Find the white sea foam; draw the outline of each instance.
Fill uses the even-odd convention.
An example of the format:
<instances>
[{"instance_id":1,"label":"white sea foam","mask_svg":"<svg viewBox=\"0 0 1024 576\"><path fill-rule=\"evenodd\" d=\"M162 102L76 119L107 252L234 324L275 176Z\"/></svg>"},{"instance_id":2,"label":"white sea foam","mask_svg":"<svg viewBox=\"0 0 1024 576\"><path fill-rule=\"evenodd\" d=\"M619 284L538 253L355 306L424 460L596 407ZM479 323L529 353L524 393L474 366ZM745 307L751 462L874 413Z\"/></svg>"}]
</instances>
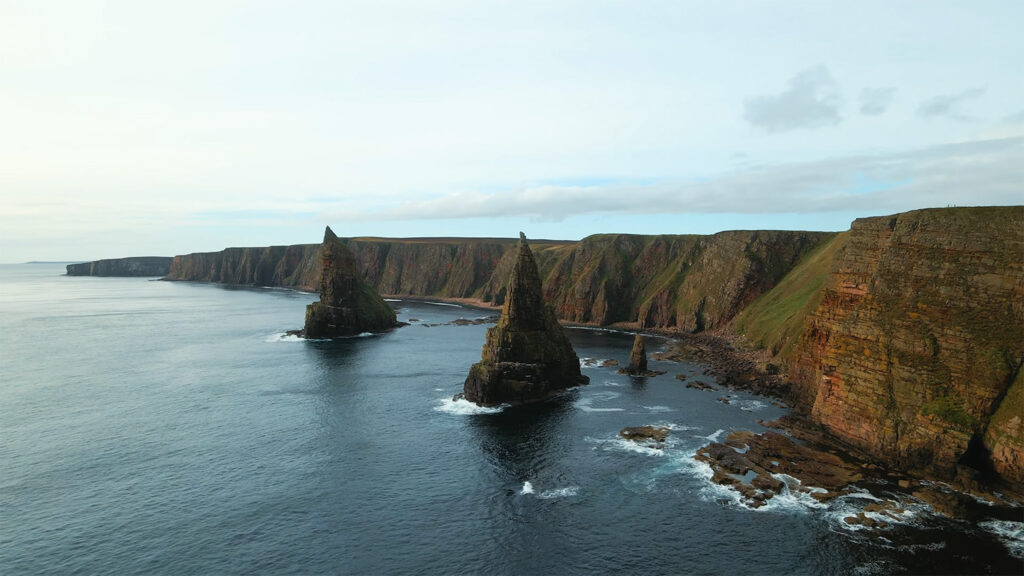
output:
<instances>
[{"instance_id":1,"label":"white sea foam","mask_svg":"<svg viewBox=\"0 0 1024 576\"><path fill-rule=\"evenodd\" d=\"M1024 522L1005 520L988 520L979 523L978 526L987 531L997 536L1002 543L1006 546L1011 555L1017 558L1024 559Z\"/></svg>"},{"instance_id":2,"label":"white sea foam","mask_svg":"<svg viewBox=\"0 0 1024 576\"><path fill-rule=\"evenodd\" d=\"M651 456L656 456L660 457L665 456L664 448L660 449L631 440L618 438L608 443L613 447L617 449L646 455Z\"/></svg>"},{"instance_id":3,"label":"white sea foam","mask_svg":"<svg viewBox=\"0 0 1024 576\"><path fill-rule=\"evenodd\" d=\"M576 407L581 410L588 413L611 412L621 412L625 410L622 408L596 408L591 405L591 400L586 398L576 402Z\"/></svg>"},{"instance_id":4,"label":"white sea foam","mask_svg":"<svg viewBox=\"0 0 1024 576\"><path fill-rule=\"evenodd\" d=\"M452 398L444 398L439 401L439 405L434 407L435 411L458 415L468 415L495 414L501 412L509 406L505 404L495 407L483 407L464 399L453 400Z\"/></svg>"},{"instance_id":5,"label":"white sea foam","mask_svg":"<svg viewBox=\"0 0 1024 576\"><path fill-rule=\"evenodd\" d=\"M769 405L761 401L752 399L750 400L734 400L733 403L738 404L741 410L746 411L757 411L765 408Z\"/></svg>"},{"instance_id":6,"label":"white sea foam","mask_svg":"<svg viewBox=\"0 0 1024 576\"><path fill-rule=\"evenodd\" d=\"M402 300L400 299L398 299L384 298L384 301L389 302L402 302Z\"/></svg>"},{"instance_id":7,"label":"white sea foam","mask_svg":"<svg viewBox=\"0 0 1024 576\"><path fill-rule=\"evenodd\" d=\"M662 426L667 428L672 431L686 431L695 430L699 428L697 427L684 425L673 423L660 423L655 426Z\"/></svg>"},{"instance_id":8,"label":"white sea foam","mask_svg":"<svg viewBox=\"0 0 1024 576\"><path fill-rule=\"evenodd\" d=\"M602 386L617 387L621 387L625 385L623 383L610 380L606 380L601 383Z\"/></svg>"},{"instance_id":9,"label":"white sea foam","mask_svg":"<svg viewBox=\"0 0 1024 576\"><path fill-rule=\"evenodd\" d=\"M613 438L603 438L585 437L584 441L595 444L595 450L616 451L632 452L649 456L665 456L664 448L655 448L649 445L631 440L627 440L617 436Z\"/></svg>"},{"instance_id":10,"label":"white sea foam","mask_svg":"<svg viewBox=\"0 0 1024 576\"><path fill-rule=\"evenodd\" d=\"M276 333L266 337L264 342L269 342L273 343L280 342L302 342L304 339L297 335L293 334L289 334L285 332Z\"/></svg>"},{"instance_id":11,"label":"white sea foam","mask_svg":"<svg viewBox=\"0 0 1024 576\"><path fill-rule=\"evenodd\" d=\"M720 436L724 431L723 429L719 429L710 435L701 437L708 440L712 442L717 442Z\"/></svg>"},{"instance_id":12,"label":"white sea foam","mask_svg":"<svg viewBox=\"0 0 1024 576\"><path fill-rule=\"evenodd\" d=\"M577 408L586 412L619 412L624 411L624 408L600 408L592 406L594 402L606 402L618 398L621 394L617 392L607 391L593 393L593 394L579 399L575 404Z\"/></svg>"},{"instance_id":13,"label":"white sea foam","mask_svg":"<svg viewBox=\"0 0 1024 576\"><path fill-rule=\"evenodd\" d=\"M600 369L607 367L603 364L608 361L600 359L588 357L579 358L580 369Z\"/></svg>"},{"instance_id":14,"label":"white sea foam","mask_svg":"<svg viewBox=\"0 0 1024 576\"><path fill-rule=\"evenodd\" d=\"M569 486L567 487L549 490L544 491L537 495L538 498L543 499L553 499L567 497L573 497L578 495L579 490L579 486Z\"/></svg>"},{"instance_id":15,"label":"white sea foam","mask_svg":"<svg viewBox=\"0 0 1024 576\"><path fill-rule=\"evenodd\" d=\"M461 308L464 307L458 304L440 302L428 301L424 301L423 303L438 306L454 307Z\"/></svg>"},{"instance_id":16,"label":"white sea foam","mask_svg":"<svg viewBox=\"0 0 1024 576\"><path fill-rule=\"evenodd\" d=\"M656 406L640 406L646 409L651 412L660 413L667 412L671 412L675 411L674 409L666 406L654 405Z\"/></svg>"},{"instance_id":17,"label":"white sea foam","mask_svg":"<svg viewBox=\"0 0 1024 576\"><path fill-rule=\"evenodd\" d=\"M859 490L838 497L828 503L828 509L824 516L831 523L846 531L855 532L866 529L862 524L850 524L846 522L845 518L861 514L877 522L884 522L889 525L896 524L912 524L916 518L922 514L930 513L930 509L927 504L915 498L900 494L893 493L889 494L896 505L891 509L886 509L876 512L864 512L864 507L868 504L883 502L886 500L876 496L864 490Z\"/></svg>"},{"instance_id":18,"label":"white sea foam","mask_svg":"<svg viewBox=\"0 0 1024 576\"><path fill-rule=\"evenodd\" d=\"M529 494L534 494L534 490L533 486L530 481L525 481L519 493L522 495Z\"/></svg>"}]
</instances>

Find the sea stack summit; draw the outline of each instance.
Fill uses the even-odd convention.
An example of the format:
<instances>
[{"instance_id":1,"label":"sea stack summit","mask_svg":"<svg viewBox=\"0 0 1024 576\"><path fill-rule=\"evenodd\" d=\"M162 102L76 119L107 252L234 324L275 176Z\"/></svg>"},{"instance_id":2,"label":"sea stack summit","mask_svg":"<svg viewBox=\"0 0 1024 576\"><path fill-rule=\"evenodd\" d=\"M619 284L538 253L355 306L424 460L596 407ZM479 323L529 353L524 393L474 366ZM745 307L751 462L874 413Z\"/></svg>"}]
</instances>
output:
<instances>
[{"instance_id":1,"label":"sea stack summit","mask_svg":"<svg viewBox=\"0 0 1024 576\"><path fill-rule=\"evenodd\" d=\"M507 286L507 293L501 316L496 326L488 329L481 361L472 366L465 382L463 397L482 406L492 406L502 404L521 404L544 399L561 390L589 383L589 378L581 374L578 358L551 307L544 303L541 282L537 266L525 236L520 232L519 252Z\"/></svg>"},{"instance_id":2,"label":"sea stack summit","mask_svg":"<svg viewBox=\"0 0 1024 576\"><path fill-rule=\"evenodd\" d=\"M355 335L366 332L380 332L398 326L395 313L373 288L366 284L359 274L353 253L327 226L320 252L321 274L319 289L320 300L307 306L304 327L302 335L307 338L327 338Z\"/></svg>"}]
</instances>

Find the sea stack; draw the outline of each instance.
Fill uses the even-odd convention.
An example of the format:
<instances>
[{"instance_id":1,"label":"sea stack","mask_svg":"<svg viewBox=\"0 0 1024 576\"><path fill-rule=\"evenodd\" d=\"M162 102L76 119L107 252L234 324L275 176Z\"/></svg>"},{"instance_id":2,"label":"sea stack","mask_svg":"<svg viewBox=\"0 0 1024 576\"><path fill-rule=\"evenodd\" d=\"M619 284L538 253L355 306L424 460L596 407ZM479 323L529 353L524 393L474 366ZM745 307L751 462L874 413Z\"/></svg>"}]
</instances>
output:
<instances>
[{"instance_id":1,"label":"sea stack","mask_svg":"<svg viewBox=\"0 0 1024 576\"><path fill-rule=\"evenodd\" d=\"M507 293L501 316L497 324L488 330L481 361L472 366L465 382L463 397L482 406L492 406L502 404L521 404L544 399L559 391L588 383L590 379L580 373L579 360L551 307L545 304L538 269L524 234L520 233L519 253L507 286Z\"/></svg>"},{"instance_id":2,"label":"sea stack","mask_svg":"<svg viewBox=\"0 0 1024 576\"><path fill-rule=\"evenodd\" d=\"M307 306L304 327L302 335L307 338L327 338L355 335L366 332L378 332L397 327L396 315L389 305L360 277L353 254L328 226L325 231L324 239L320 251L321 275L319 287L320 300Z\"/></svg>"},{"instance_id":3,"label":"sea stack","mask_svg":"<svg viewBox=\"0 0 1024 576\"><path fill-rule=\"evenodd\" d=\"M625 370L626 373L631 374L641 375L648 372L646 349L644 340L641 334L637 333L635 337L628 367Z\"/></svg>"}]
</instances>

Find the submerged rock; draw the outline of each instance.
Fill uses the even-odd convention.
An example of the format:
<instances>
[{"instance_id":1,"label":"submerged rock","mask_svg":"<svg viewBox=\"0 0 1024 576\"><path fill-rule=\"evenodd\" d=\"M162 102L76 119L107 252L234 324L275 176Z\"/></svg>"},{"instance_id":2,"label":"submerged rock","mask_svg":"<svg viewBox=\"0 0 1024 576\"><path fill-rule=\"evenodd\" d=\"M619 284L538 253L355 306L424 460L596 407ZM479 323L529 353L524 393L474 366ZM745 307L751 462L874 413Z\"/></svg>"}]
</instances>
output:
<instances>
[{"instance_id":1,"label":"submerged rock","mask_svg":"<svg viewBox=\"0 0 1024 576\"><path fill-rule=\"evenodd\" d=\"M698 450L695 459L707 463L713 470L712 482L732 487L740 493L745 504L756 509L788 486L790 490L808 493L818 501L827 501L841 494L846 486L863 478L860 468L834 454L797 444L785 436L771 431L760 434L744 431L733 431L727 438L725 443L712 443Z\"/></svg>"},{"instance_id":2,"label":"submerged rock","mask_svg":"<svg viewBox=\"0 0 1024 576\"><path fill-rule=\"evenodd\" d=\"M498 324L488 330L480 362L472 366L464 384L464 398L483 406L505 404L519 404L544 399L561 390L589 383L589 378L581 374L579 359L550 307L543 300L541 281L537 267L525 236L521 234L518 256L508 283L506 298Z\"/></svg>"},{"instance_id":3,"label":"submerged rock","mask_svg":"<svg viewBox=\"0 0 1024 576\"><path fill-rule=\"evenodd\" d=\"M360 277L353 254L327 226L320 252L321 266L321 276L319 289L320 301L307 305L303 336L307 338L326 338L355 335L366 332L379 332L399 326L393 309Z\"/></svg>"},{"instance_id":4,"label":"submerged rock","mask_svg":"<svg viewBox=\"0 0 1024 576\"><path fill-rule=\"evenodd\" d=\"M622 438L635 441L652 440L659 443L664 442L669 433L669 428L663 426L659 427L648 425L642 426L628 427L621 430L619 434Z\"/></svg>"}]
</instances>

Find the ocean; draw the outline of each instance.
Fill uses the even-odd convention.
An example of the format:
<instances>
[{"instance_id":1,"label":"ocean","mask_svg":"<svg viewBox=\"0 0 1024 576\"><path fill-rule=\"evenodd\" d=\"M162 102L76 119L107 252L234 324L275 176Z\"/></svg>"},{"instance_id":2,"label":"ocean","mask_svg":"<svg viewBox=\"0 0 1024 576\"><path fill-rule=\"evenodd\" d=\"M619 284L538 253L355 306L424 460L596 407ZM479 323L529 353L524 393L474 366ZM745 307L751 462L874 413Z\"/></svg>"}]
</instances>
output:
<instances>
[{"instance_id":1,"label":"ocean","mask_svg":"<svg viewBox=\"0 0 1024 576\"><path fill-rule=\"evenodd\" d=\"M406 326L389 333L329 341L304 341L284 334L301 326L311 293L130 278L67 277L60 264L0 265L0 574L789 574L1024 573L1024 517L953 520L935 514L923 503L885 483L869 483L828 504L785 493L756 511L741 505L735 491L710 483L710 469L692 458L698 448L735 430L765 431L759 423L787 413L767 398L725 390L710 392L687 388L674 375L710 382L702 366L651 361L651 368L669 373L652 379L619 375L615 367L584 366L592 383L541 405L489 410L453 400L471 364L479 360L487 324L453 325L453 320L487 317L494 312L447 304L391 301ZM569 328L569 337L581 359L628 361L632 334ZM906 518L876 532L842 521L881 496L900 500ZM664 425L672 430L663 449L640 446L617 437L623 426ZM658 350L665 342L652 336L647 350ZM715 400L724 393L734 396L728 405Z\"/></svg>"}]
</instances>

